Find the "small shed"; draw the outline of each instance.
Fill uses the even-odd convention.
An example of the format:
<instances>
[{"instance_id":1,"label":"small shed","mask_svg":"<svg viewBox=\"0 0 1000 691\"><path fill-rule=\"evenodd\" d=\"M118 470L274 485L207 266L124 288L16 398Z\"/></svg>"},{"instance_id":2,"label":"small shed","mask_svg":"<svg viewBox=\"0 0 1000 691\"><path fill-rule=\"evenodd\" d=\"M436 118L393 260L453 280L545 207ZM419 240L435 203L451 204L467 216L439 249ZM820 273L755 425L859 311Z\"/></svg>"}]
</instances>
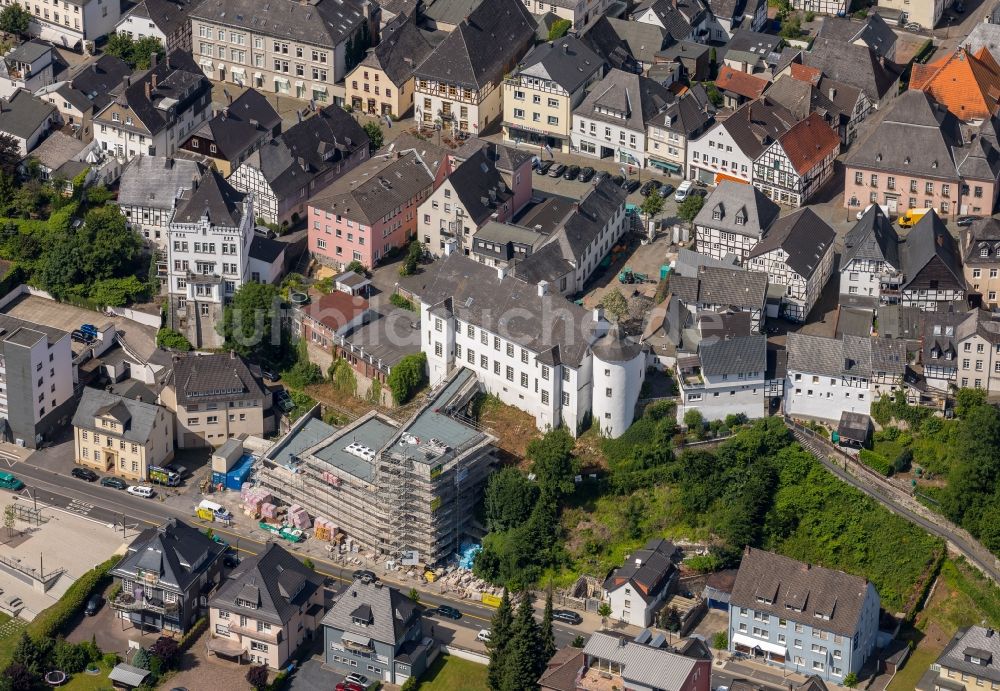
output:
<instances>
[{"instance_id":1,"label":"small shed","mask_svg":"<svg viewBox=\"0 0 1000 691\"><path fill-rule=\"evenodd\" d=\"M845 411L842 415L837 430L837 441L840 445L859 449L865 447L869 442L872 432L872 425L870 415L849 411Z\"/></svg>"},{"instance_id":2,"label":"small shed","mask_svg":"<svg viewBox=\"0 0 1000 691\"><path fill-rule=\"evenodd\" d=\"M371 282L367 276L358 273L354 271L346 271L334 277L335 288L339 291L350 295L368 297L368 288Z\"/></svg>"},{"instance_id":3,"label":"small shed","mask_svg":"<svg viewBox=\"0 0 1000 691\"><path fill-rule=\"evenodd\" d=\"M734 568L712 573L707 577L702 594L709 608L728 611L732 591L738 571Z\"/></svg>"},{"instance_id":4,"label":"small shed","mask_svg":"<svg viewBox=\"0 0 1000 691\"><path fill-rule=\"evenodd\" d=\"M115 689L123 689L130 690L141 686L149 675L149 671L124 663L118 663L111 672L108 677Z\"/></svg>"}]
</instances>

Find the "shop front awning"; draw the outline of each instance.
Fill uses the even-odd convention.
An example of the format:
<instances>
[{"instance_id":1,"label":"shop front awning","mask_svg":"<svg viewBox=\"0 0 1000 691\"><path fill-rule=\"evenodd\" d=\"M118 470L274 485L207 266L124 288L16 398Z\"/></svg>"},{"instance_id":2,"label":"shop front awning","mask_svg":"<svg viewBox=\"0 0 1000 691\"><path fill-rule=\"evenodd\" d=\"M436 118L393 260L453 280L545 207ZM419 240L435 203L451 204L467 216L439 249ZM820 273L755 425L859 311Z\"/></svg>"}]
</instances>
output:
<instances>
[{"instance_id":1,"label":"shop front awning","mask_svg":"<svg viewBox=\"0 0 1000 691\"><path fill-rule=\"evenodd\" d=\"M723 181L730 181L739 183L744 184L749 184L747 181L737 177L728 175L723 173L715 172L715 185Z\"/></svg>"},{"instance_id":2,"label":"shop front awning","mask_svg":"<svg viewBox=\"0 0 1000 691\"><path fill-rule=\"evenodd\" d=\"M680 165L676 163L656 160L657 159L650 159L650 165L653 167L675 175L681 175L682 169Z\"/></svg>"},{"instance_id":3,"label":"shop front awning","mask_svg":"<svg viewBox=\"0 0 1000 691\"><path fill-rule=\"evenodd\" d=\"M787 648L783 646L766 641L762 641L743 634L735 634L733 639L734 644L746 647L750 649L758 648L764 651L777 655L785 656L787 653Z\"/></svg>"}]
</instances>

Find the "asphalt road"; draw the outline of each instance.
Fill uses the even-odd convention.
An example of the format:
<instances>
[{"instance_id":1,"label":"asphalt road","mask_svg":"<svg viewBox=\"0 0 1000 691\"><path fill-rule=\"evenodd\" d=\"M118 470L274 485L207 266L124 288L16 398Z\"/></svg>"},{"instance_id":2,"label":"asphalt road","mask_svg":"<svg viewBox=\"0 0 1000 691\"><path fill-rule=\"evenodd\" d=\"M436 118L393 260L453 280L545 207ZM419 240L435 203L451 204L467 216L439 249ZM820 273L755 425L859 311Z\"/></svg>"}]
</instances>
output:
<instances>
[{"instance_id":1,"label":"asphalt road","mask_svg":"<svg viewBox=\"0 0 1000 691\"><path fill-rule=\"evenodd\" d=\"M98 522L114 526L123 531L124 538L132 538L141 530L162 524L168 518L177 518L196 525L196 519L189 513L152 499L135 497L122 491L83 481L68 475L25 463L18 463L10 470L27 486L17 494L17 501L42 504L59 508ZM463 615L459 620L442 620L442 632L437 638L447 638L446 630L454 626L463 627L476 632L489 626L494 610L481 604L446 597L417 586L421 603L430 607L446 604L458 609ZM241 557L258 554L264 549L265 543L261 541L213 523L211 527L214 533L224 537ZM345 567L309 554L319 572L341 586L351 583L354 567ZM567 646L579 635L587 636L590 632L580 627L558 624L554 628L557 647ZM384 580L408 593L413 583L398 582L386 577ZM284 547L295 550L290 544L282 543Z\"/></svg>"}]
</instances>

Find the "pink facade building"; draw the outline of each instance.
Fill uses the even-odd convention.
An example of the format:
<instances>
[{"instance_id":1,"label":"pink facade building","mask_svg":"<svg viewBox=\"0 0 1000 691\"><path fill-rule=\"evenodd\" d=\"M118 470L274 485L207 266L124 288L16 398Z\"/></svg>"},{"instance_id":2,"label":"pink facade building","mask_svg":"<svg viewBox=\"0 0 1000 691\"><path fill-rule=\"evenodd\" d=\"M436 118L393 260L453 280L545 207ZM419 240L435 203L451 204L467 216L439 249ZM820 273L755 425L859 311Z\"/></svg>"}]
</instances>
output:
<instances>
[{"instance_id":1,"label":"pink facade building","mask_svg":"<svg viewBox=\"0 0 1000 691\"><path fill-rule=\"evenodd\" d=\"M409 150L376 157L349 172L315 195L308 204L308 247L313 256L323 264L342 267L356 260L371 269L390 251L405 245L416 236L419 204L431 194L438 171L430 166L415 151Z\"/></svg>"}]
</instances>

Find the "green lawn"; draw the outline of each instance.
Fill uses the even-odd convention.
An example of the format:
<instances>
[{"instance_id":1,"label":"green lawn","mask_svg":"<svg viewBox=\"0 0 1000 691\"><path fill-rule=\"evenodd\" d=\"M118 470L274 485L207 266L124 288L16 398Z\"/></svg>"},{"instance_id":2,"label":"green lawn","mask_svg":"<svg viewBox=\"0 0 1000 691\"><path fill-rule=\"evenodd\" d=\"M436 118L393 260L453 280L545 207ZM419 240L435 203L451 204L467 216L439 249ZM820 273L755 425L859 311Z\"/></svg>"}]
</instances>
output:
<instances>
[{"instance_id":1,"label":"green lawn","mask_svg":"<svg viewBox=\"0 0 1000 691\"><path fill-rule=\"evenodd\" d=\"M15 647L20 637L20 633L24 630L26 623L21 620L12 620L8 615L0 613L0 668L6 667L13 653Z\"/></svg>"},{"instance_id":2,"label":"green lawn","mask_svg":"<svg viewBox=\"0 0 1000 691\"><path fill-rule=\"evenodd\" d=\"M418 687L419 691L486 691L487 666L446 655L440 655L432 666L422 677Z\"/></svg>"},{"instance_id":3,"label":"green lawn","mask_svg":"<svg viewBox=\"0 0 1000 691\"><path fill-rule=\"evenodd\" d=\"M112 668L102 662L98 663L102 673L96 675L89 675L85 673L81 673L73 675L69 682L60 688L72 691L102 691L105 689L111 689L112 685L108 678Z\"/></svg>"},{"instance_id":4,"label":"green lawn","mask_svg":"<svg viewBox=\"0 0 1000 691\"><path fill-rule=\"evenodd\" d=\"M936 659L940 651L918 648L911 653L904 666L893 678L886 691L911 691L916 688L918 682Z\"/></svg>"}]
</instances>

